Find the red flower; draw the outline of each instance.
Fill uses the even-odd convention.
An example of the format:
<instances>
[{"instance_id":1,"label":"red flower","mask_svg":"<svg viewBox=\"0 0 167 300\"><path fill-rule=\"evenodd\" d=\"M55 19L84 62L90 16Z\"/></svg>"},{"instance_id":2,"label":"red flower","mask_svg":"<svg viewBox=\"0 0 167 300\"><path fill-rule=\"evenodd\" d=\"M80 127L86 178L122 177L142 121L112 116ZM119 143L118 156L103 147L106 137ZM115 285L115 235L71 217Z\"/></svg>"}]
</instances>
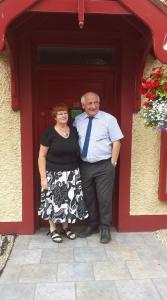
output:
<instances>
[{"instance_id":1,"label":"red flower","mask_svg":"<svg viewBox=\"0 0 167 300\"><path fill-rule=\"evenodd\" d=\"M146 96L146 98L151 99L153 99L157 96L151 93L147 93Z\"/></svg>"},{"instance_id":2,"label":"red flower","mask_svg":"<svg viewBox=\"0 0 167 300\"><path fill-rule=\"evenodd\" d=\"M146 107L152 107L152 104L149 102L145 102L142 104Z\"/></svg>"},{"instance_id":3,"label":"red flower","mask_svg":"<svg viewBox=\"0 0 167 300\"><path fill-rule=\"evenodd\" d=\"M151 89L155 89L156 88L159 86L160 86L160 81L155 81L151 82Z\"/></svg>"},{"instance_id":4,"label":"red flower","mask_svg":"<svg viewBox=\"0 0 167 300\"><path fill-rule=\"evenodd\" d=\"M148 80L142 83L142 87L147 90L151 88L151 80Z\"/></svg>"},{"instance_id":5,"label":"red flower","mask_svg":"<svg viewBox=\"0 0 167 300\"><path fill-rule=\"evenodd\" d=\"M159 70L155 72L154 73L157 78L158 78L162 76L163 74L164 73L160 70Z\"/></svg>"},{"instance_id":6,"label":"red flower","mask_svg":"<svg viewBox=\"0 0 167 300\"><path fill-rule=\"evenodd\" d=\"M167 83L164 88L164 89L167 93Z\"/></svg>"},{"instance_id":7,"label":"red flower","mask_svg":"<svg viewBox=\"0 0 167 300\"><path fill-rule=\"evenodd\" d=\"M149 90L147 89L142 86L141 86L140 90L141 94L144 94Z\"/></svg>"}]
</instances>

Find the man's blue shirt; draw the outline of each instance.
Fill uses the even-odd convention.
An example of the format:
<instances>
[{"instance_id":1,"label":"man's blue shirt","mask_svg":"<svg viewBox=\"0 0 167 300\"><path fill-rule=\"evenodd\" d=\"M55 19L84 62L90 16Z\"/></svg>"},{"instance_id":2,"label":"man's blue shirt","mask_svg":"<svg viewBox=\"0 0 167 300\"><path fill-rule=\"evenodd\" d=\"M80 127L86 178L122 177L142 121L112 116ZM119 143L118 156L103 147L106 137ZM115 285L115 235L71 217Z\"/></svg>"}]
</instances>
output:
<instances>
[{"instance_id":1,"label":"man's blue shirt","mask_svg":"<svg viewBox=\"0 0 167 300\"><path fill-rule=\"evenodd\" d=\"M115 117L108 113L101 111L99 111L94 117L92 123L91 135L89 143L88 153L86 158L82 159L91 163L106 159L109 159L112 155L112 143L123 138L123 135ZM81 151L82 151L89 119L87 114L84 112L76 117L73 125L77 128L78 133L79 137L79 143Z\"/></svg>"}]
</instances>

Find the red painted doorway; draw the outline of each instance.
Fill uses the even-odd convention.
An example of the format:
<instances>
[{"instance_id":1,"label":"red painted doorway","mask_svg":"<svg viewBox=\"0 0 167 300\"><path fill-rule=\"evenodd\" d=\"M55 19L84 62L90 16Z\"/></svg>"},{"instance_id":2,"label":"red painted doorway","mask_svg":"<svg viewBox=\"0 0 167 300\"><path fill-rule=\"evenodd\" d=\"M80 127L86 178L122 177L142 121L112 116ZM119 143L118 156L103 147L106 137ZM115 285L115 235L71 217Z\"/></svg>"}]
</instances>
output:
<instances>
[{"instance_id":1,"label":"red painted doorway","mask_svg":"<svg viewBox=\"0 0 167 300\"><path fill-rule=\"evenodd\" d=\"M37 164L37 160L41 135L46 128L53 125L54 122L51 116L51 108L57 103L62 102L67 104L70 109L81 108L80 101L81 96L87 91L94 91L99 94L101 100L100 105L100 109L119 117L119 108L117 99L118 95L118 88L116 84L116 73L113 66L73 65L38 65L35 72L35 107L35 122L36 122L34 150L35 158L35 178L36 184L35 197L36 201L35 208L35 214L37 217L37 211L39 204L40 192L39 177ZM116 179L115 188L113 198L113 214L112 219L114 225L117 225L117 214L118 192L118 184ZM44 222L37 218L36 223L37 227L45 226L47 223Z\"/></svg>"}]
</instances>

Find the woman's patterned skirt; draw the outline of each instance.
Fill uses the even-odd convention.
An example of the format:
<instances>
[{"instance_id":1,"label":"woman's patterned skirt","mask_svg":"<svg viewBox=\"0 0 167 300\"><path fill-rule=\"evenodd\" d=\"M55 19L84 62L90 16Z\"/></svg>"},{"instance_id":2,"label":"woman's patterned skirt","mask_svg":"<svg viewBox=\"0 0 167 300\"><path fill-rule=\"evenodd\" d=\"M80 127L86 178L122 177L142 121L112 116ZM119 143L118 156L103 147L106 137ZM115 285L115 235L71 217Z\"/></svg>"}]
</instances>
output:
<instances>
[{"instance_id":1,"label":"woman's patterned skirt","mask_svg":"<svg viewBox=\"0 0 167 300\"><path fill-rule=\"evenodd\" d=\"M41 203L38 211L38 215L45 220L50 220L55 224L67 222L68 223L75 223L77 219L82 220L88 218L88 214L83 197L80 173L79 168L71 171L57 171L59 172L51 171L46 171L48 183L48 190L41 191Z\"/></svg>"}]
</instances>

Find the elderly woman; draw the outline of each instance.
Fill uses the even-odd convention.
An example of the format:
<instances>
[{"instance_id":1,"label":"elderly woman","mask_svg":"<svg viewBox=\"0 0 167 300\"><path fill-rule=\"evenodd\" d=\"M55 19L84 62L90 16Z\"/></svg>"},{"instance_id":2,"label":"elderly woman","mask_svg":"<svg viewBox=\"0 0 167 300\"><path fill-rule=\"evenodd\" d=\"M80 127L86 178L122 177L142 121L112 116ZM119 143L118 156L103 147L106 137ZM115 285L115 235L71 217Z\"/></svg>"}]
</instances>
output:
<instances>
[{"instance_id":1,"label":"elderly woman","mask_svg":"<svg viewBox=\"0 0 167 300\"><path fill-rule=\"evenodd\" d=\"M88 213L85 207L83 197L79 167L80 153L78 142L77 132L75 128L68 126L68 107L64 104L59 104L53 108L52 115L55 120L55 126L47 129L42 136L38 159L39 171L41 179L41 204L37 214L43 219L49 221L50 229L49 233L53 241L57 243L62 243L62 235L63 235L72 240L76 238L76 234L71 231L68 224L75 223L77 219L82 220L88 218ZM62 229L59 233L57 229L57 224L62 224Z\"/></svg>"}]
</instances>

